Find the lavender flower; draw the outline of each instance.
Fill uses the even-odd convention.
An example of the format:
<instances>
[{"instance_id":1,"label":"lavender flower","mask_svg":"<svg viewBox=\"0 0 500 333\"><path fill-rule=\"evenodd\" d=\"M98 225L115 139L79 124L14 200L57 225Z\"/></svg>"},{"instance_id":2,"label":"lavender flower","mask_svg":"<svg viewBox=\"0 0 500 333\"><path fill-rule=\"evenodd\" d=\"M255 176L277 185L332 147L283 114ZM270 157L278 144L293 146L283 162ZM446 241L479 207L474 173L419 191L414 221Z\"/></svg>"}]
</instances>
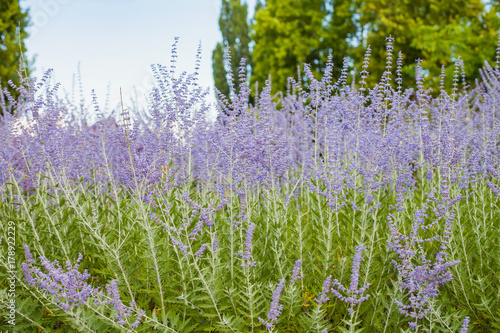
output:
<instances>
[{"instance_id":1,"label":"lavender flower","mask_svg":"<svg viewBox=\"0 0 500 333\"><path fill-rule=\"evenodd\" d=\"M173 244L177 246L182 253L183 253L186 257L187 255L188 246L184 244L180 241L178 240L173 236L171 236L171 240Z\"/></svg>"},{"instance_id":2,"label":"lavender flower","mask_svg":"<svg viewBox=\"0 0 500 333\"><path fill-rule=\"evenodd\" d=\"M253 247L252 240L253 242L253 236L255 228L255 223L250 223L247 229L245 241L245 251L241 252L238 252L237 255L241 256L244 262L241 265L241 267L246 268L251 267L256 265L256 264L253 260L252 262L253 255L252 251Z\"/></svg>"},{"instance_id":3,"label":"lavender flower","mask_svg":"<svg viewBox=\"0 0 500 333\"><path fill-rule=\"evenodd\" d=\"M361 262L363 259L361 252L367 248L362 244L356 247L351 270L351 281L349 289L345 288L339 281L335 279L331 290L332 294L336 297L344 302L350 306L348 310L350 314L353 312L353 306L358 305L367 300L371 295L360 296L370 287L370 283L366 283L362 288L358 288L359 280L359 273ZM344 296L337 290L335 288L339 289L349 296Z\"/></svg>"},{"instance_id":4,"label":"lavender flower","mask_svg":"<svg viewBox=\"0 0 500 333\"><path fill-rule=\"evenodd\" d=\"M498 197L500 197L500 190L497 185L487 180L486 179L486 183L492 192Z\"/></svg>"},{"instance_id":5,"label":"lavender flower","mask_svg":"<svg viewBox=\"0 0 500 333\"><path fill-rule=\"evenodd\" d=\"M202 226L203 228L204 221L200 219L196 224L194 229L193 230L190 235L189 234L191 240L196 240L196 236L202 231Z\"/></svg>"},{"instance_id":6,"label":"lavender flower","mask_svg":"<svg viewBox=\"0 0 500 333\"><path fill-rule=\"evenodd\" d=\"M125 318L130 317L131 313L132 306L130 307L125 306L122 302L121 299L118 287L117 280L113 280L108 284L106 285L107 295L112 298L105 303L112 305L117 312L115 315L115 319L118 319L118 324L123 325L126 323Z\"/></svg>"},{"instance_id":7,"label":"lavender flower","mask_svg":"<svg viewBox=\"0 0 500 333\"><path fill-rule=\"evenodd\" d=\"M205 243L203 244L202 245L198 251L196 251L195 256L199 257L199 258L203 257L203 254L206 249L208 245L208 244Z\"/></svg>"},{"instance_id":8,"label":"lavender flower","mask_svg":"<svg viewBox=\"0 0 500 333\"><path fill-rule=\"evenodd\" d=\"M217 251L217 250L219 246L217 234L216 232L214 235L214 240L212 245L212 249L214 252Z\"/></svg>"},{"instance_id":9,"label":"lavender flower","mask_svg":"<svg viewBox=\"0 0 500 333\"><path fill-rule=\"evenodd\" d=\"M330 292L330 289L332 284L331 279L332 281L332 277L330 274L325 280L323 284L323 288L319 295L319 298L315 298L314 300L319 304L322 304L327 302L331 299L327 297Z\"/></svg>"},{"instance_id":10,"label":"lavender flower","mask_svg":"<svg viewBox=\"0 0 500 333\"><path fill-rule=\"evenodd\" d=\"M453 220L455 216L454 212L450 212L445 221L445 229L442 237L435 236L422 239L418 239L418 230L426 230L432 225L436 225L437 220L429 224L425 225L425 204L423 209L417 210L410 236L406 236L398 232L393 221L393 215L389 213L389 229L391 233L391 238L388 242L389 248L397 253L401 262L392 261L401 279L397 283L409 294L408 298L409 304L406 304L398 300L393 301L397 305L400 313L415 319L423 319L427 313L431 310L429 303L432 297L437 296L439 287L454 278L447 269L458 264L460 261L445 262L446 252L449 238L450 239ZM427 259L420 244L433 241L440 241L440 251L435 254L436 262L434 263ZM452 202L449 206L439 207L435 212L438 216L444 216L445 211L451 207ZM428 200L436 200L432 195ZM420 261L420 265L414 261Z\"/></svg>"},{"instance_id":11,"label":"lavender flower","mask_svg":"<svg viewBox=\"0 0 500 333\"><path fill-rule=\"evenodd\" d=\"M358 246L357 245L353 260L351 274L351 282L349 292L354 294L357 290L358 285L359 281L359 273L361 262L363 259L362 254L361 256L362 251L366 249L366 248L367 247L362 244Z\"/></svg>"},{"instance_id":12,"label":"lavender flower","mask_svg":"<svg viewBox=\"0 0 500 333\"><path fill-rule=\"evenodd\" d=\"M277 322L282 310L283 310L283 306L279 304L280 297L284 286L285 280L281 279L275 290L273 294L272 300L268 314L268 320L266 321L259 317L259 322L266 326L267 330L271 330Z\"/></svg>"},{"instance_id":13,"label":"lavender flower","mask_svg":"<svg viewBox=\"0 0 500 333\"><path fill-rule=\"evenodd\" d=\"M106 285L107 295L110 297L106 301L103 294L99 288L94 288L85 281L91 277L87 270L82 273L78 271L79 264L84 257L80 254L74 266L67 262L65 268L61 268L58 261L51 262L44 257L40 257L40 260L47 273L43 273L42 270L34 266L35 262L28 246L25 243L24 248L27 262L22 263L23 271L25 278L29 285L33 286L37 286L45 292L54 296L56 303L61 309L67 311L85 304L90 297L94 297L94 305L98 306L103 303L112 305L116 311L115 317L117 324L122 325L127 324L126 318L131 317L136 303L133 299L128 307L122 303L116 279ZM136 320L131 327L137 327L145 313L143 310L139 310Z\"/></svg>"},{"instance_id":14,"label":"lavender flower","mask_svg":"<svg viewBox=\"0 0 500 333\"><path fill-rule=\"evenodd\" d=\"M469 328L470 318L471 317L466 316L463 321L463 324L461 328L459 333L467 333Z\"/></svg>"},{"instance_id":15,"label":"lavender flower","mask_svg":"<svg viewBox=\"0 0 500 333\"><path fill-rule=\"evenodd\" d=\"M79 264L84 257L80 254L74 267L68 261L64 270L57 261L51 262L44 257L40 257L41 262L47 273L43 273L40 269L34 266L35 261L32 259L32 255L28 246L24 245L27 263L22 263L23 272L29 285L37 286L54 296L56 300L56 304L64 310L68 310L76 306L82 306L92 294L93 288L86 281L90 276L86 270L82 273L78 272Z\"/></svg>"},{"instance_id":16,"label":"lavender flower","mask_svg":"<svg viewBox=\"0 0 500 333\"><path fill-rule=\"evenodd\" d=\"M292 284L294 284L296 280L302 279L304 275L300 274L302 262L302 259L299 259L295 262L294 267L292 272L291 283Z\"/></svg>"},{"instance_id":17,"label":"lavender flower","mask_svg":"<svg viewBox=\"0 0 500 333\"><path fill-rule=\"evenodd\" d=\"M133 328L137 328L139 325L142 319L146 312L144 310L140 309L136 318L136 321L130 325Z\"/></svg>"}]
</instances>

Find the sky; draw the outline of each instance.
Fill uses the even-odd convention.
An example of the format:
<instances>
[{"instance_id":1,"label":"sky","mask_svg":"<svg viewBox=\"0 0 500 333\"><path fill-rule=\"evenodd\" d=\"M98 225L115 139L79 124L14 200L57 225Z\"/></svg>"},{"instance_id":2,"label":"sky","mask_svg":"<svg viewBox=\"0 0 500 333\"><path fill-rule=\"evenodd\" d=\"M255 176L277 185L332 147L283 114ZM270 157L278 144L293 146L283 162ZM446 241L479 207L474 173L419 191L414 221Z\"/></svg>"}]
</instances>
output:
<instances>
[{"instance_id":1,"label":"sky","mask_svg":"<svg viewBox=\"0 0 500 333\"><path fill-rule=\"evenodd\" d=\"M200 42L202 46L202 59L199 78L199 85L212 88L209 101L214 102L211 55L216 43L223 39L217 23L222 0L21 0L21 7L29 9L32 26L27 29L30 35L26 41L27 52L26 56L30 59L34 57L34 76L39 77L49 68L54 70L53 81L61 83L62 90L71 93L79 63L84 95L88 105L91 100L91 90L94 89L100 104L104 106L109 84L110 90L110 106L119 104L120 88L122 89L126 105L137 92L140 103L145 103L144 95L153 85L154 80L150 68L151 64L170 65L171 49L175 37L179 37L178 50L177 73L194 71L197 49ZM247 0L251 18L257 0ZM79 88L76 84L77 98Z\"/></svg>"}]
</instances>

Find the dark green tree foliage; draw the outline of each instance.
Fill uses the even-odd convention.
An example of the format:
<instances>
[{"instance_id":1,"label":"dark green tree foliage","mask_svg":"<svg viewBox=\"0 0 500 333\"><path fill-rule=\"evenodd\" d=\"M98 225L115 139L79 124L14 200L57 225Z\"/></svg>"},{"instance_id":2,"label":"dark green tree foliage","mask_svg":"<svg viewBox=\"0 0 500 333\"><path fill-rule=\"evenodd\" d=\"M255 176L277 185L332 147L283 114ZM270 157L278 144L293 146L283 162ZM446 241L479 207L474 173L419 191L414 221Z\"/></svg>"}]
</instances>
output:
<instances>
[{"instance_id":1,"label":"dark green tree foliage","mask_svg":"<svg viewBox=\"0 0 500 333\"><path fill-rule=\"evenodd\" d=\"M248 11L246 2L242 4L240 0L222 0L222 5L219 20L219 26L223 37L223 41L217 44L213 52L212 61L213 72L215 87L226 96L230 96L230 88L228 82L228 72L226 69L225 49L229 45L231 60L231 68L233 72L234 80L234 87L238 92L239 88L239 83L238 76L240 59L245 58L249 67L251 67L252 62L249 50L250 36L249 30Z\"/></svg>"},{"instance_id":2,"label":"dark green tree foliage","mask_svg":"<svg viewBox=\"0 0 500 333\"><path fill-rule=\"evenodd\" d=\"M310 64L314 74L318 77L324 70L328 57L331 53L338 73L349 47L348 40L354 36L357 30L353 20L354 14L354 8L351 0L312 0L308 1L294 0L268 0L264 8L256 13L252 37L255 43L252 55L254 62L253 74L251 79L252 83L258 81L261 87L271 74L273 91L285 91L288 77L297 77L297 67L305 63Z\"/></svg>"},{"instance_id":3,"label":"dark green tree foliage","mask_svg":"<svg viewBox=\"0 0 500 333\"><path fill-rule=\"evenodd\" d=\"M484 61L494 62L494 54L497 32L500 25L500 21L497 15L498 9L498 3L491 3L487 7L482 0L372 0L368 1L356 0L359 16L360 35L365 37L361 39L361 43L352 54L359 69L366 47L370 45L372 52L369 70L370 74L367 81L369 85L379 81L383 73L386 61L385 37L392 35L395 39L392 65L395 69L397 53L401 50L404 54L403 79L403 88L410 86L415 86L415 59L423 59L422 65L425 71L424 75L427 85L434 88L434 93L438 93L439 77L443 65L445 69L447 78L446 87L450 87L454 69L454 61L460 56L466 65L465 72L468 80L472 80L479 76L479 69L484 65Z\"/></svg>"},{"instance_id":4,"label":"dark green tree foliage","mask_svg":"<svg viewBox=\"0 0 500 333\"><path fill-rule=\"evenodd\" d=\"M29 23L28 11L22 11L18 0L0 0L0 84L2 89L7 88L15 98L18 94L9 86L8 81L12 80L16 85L19 84L19 71L22 71L23 76L29 75L29 69L26 62L23 65L21 61L21 54L27 51L24 42L28 35L26 28Z\"/></svg>"},{"instance_id":5,"label":"dark green tree foliage","mask_svg":"<svg viewBox=\"0 0 500 333\"><path fill-rule=\"evenodd\" d=\"M255 63L251 79L252 84L258 80L261 88L270 74L272 82L273 91L285 91L288 77L297 77L297 67L303 63L311 63L318 58L318 52L320 45L322 22L324 15L321 4L321 0L314 0L306 2L297 0L268 0L265 7L255 15L255 23L252 37L255 42L255 46L252 55Z\"/></svg>"},{"instance_id":6,"label":"dark green tree foliage","mask_svg":"<svg viewBox=\"0 0 500 333\"><path fill-rule=\"evenodd\" d=\"M349 52L350 46L349 41L356 37L357 29L355 18L356 13L353 4L353 0L326 0L324 3L325 16L323 30L323 35L321 57L321 71L324 71L329 54L331 54L333 62L336 66L337 73L340 74L341 69L344 57L349 57Z\"/></svg>"}]
</instances>

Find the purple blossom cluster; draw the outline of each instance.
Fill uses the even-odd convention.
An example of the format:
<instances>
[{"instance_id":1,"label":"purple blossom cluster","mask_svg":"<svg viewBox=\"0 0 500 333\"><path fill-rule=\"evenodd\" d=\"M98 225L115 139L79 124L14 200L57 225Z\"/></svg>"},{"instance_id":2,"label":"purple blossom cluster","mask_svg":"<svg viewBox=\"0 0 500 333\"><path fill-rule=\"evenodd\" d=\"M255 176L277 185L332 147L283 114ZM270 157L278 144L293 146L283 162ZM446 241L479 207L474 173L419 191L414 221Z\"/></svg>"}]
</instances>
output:
<instances>
[{"instance_id":1,"label":"purple blossom cluster","mask_svg":"<svg viewBox=\"0 0 500 333\"><path fill-rule=\"evenodd\" d=\"M284 287L285 281L284 279L281 279L273 293L271 304L268 313L268 317L267 321L259 317L259 322L264 325L265 325L268 330L271 330L277 322L282 310L283 310L283 306L279 304L280 298Z\"/></svg>"},{"instance_id":2,"label":"purple blossom cluster","mask_svg":"<svg viewBox=\"0 0 500 333\"><path fill-rule=\"evenodd\" d=\"M244 246L245 250L241 252L238 252L237 255L241 257L243 261L242 265L240 266L244 268L255 267L257 262L253 261L253 237L255 229L255 223L251 222L248 226L246 233L245 242Z\"/></svg>"},{"instance_id":3,"label":"purple blossom cluster","mask_svg":"<svg viewBox=\"0 0 500 333\"><path fill-rule=\"evenodd\" d=\"M214 239L212 245L212 250L215 252L219 247L219 245L217 233L214 234Z\"/></svg>"},{"instance_id":4,"label":"purple blossom cluster","mask_svg":"<svg viewBox=\"0 0 500 333\"><path fill-rule=\"evenodd\" d=\"M62 309L67 311L76 306L80 306L85 303L89 297L93 296L94 288L85 282L90 276L86 269L83 273L78 272L79 264L84 257L80 254L74 266L68 261L63 269L58 261L51 262L44 257L40 257L41 263L47 273L43 273L41 269L34 266L35 262L29 248L25 243L24 247L26 262L22 262L22 267L25 278L28 284L32 286L37 286L55 297L56 304Z\"/></svg>"},{"instance_id":5,"label":"purple blossom cluster","mask_svg":"<svg viewBox=\"0 0 500 333\"><path fill-rule=\"evenodd\" d=\"M313 299L320 305L326 303L331 299L327 296L331 293L337 298L349 305L348 313L352 313L353 307L360 304L368 299L370 295L362 296L370 286L370 283L365 284L362 288L358 288L359 282L359 277L360 265L363 258L361 254L366 247L363 244L356 247L355 253L351 269L351 282L349 288L344 287L337 279L333 280L331 275L326 278L323 284L322 291L319 293L318 298ZM342 295L339 290L348 295L346 296Z\"/></svg>"},{"instance_id":6,"label":"purple blossom cluster","mask_svg":"<svg viewBox=\"0 0 500 333\"><path fill-rule=\"evenodd\" d=\"M131 327L138 327L146 311L136 309L135 300L132 300L129 306L124 305L121 299L118 287L117 281L113 280L105 286L107 293L106 298L98 286L95 288L86 282L91 276L86 269L82 274L79 270L79 264L84 257L80 254L74 266L68 261L63 269L58 261L51 262L45 257L40 257L41 263L46 272L35 266L35 262L28 246L25 243L24 247L26 262L21 263L26 282L31 286L35 286L53 296L57 306L66 311L86 304L90 306L87 301L92 297L96 306L102 303L112 305L116 313L114 316L118 325L127 325L127 317L132 317L132 312L137 312L134 323L130 324Z\"/></svg>"},{"instance_id":7,"label":"purple blossom cluster","mask_svg":"<svg viewBox=\"0 0 500 333\"><path fill-rule=\"evenodd\" d=\"M314 299L318 304L322 304L327 302L331 299L327 296L331 293L332 280L332 276L330 274L325 280L323 284L322 290L319 294L319 297Z\"/></svg>"},{"instance_id":8,"label":"purple blossom cluster","mask_svg":"<svg viewBox=\"0 0 500 333\"><path fill-rule=\"evenodd\" d=\"M364 294L371 284L367 283L362 287L358 289L359 281L359 274L361 262L363 259L361 252L367 248L362 244L356 247L351 269L351 280L349 288L344 287L336 278L333 282L331 291L334 296L349 305L349 309L348 310L350 314L353 312L353 307L362 303L367 300L370 296L369 294L362 296ZM349 296L344 296L337 290L339 290L348 295Z\"/></svg>"},{"instance_id":9,"label":"purple blossom cluster","mask_svg":"<svg viewBox=\"0 0 500 333\"><path fill-rule=\"evenodd\" d=\"M303 274L301 274L302 261L303 261L302 259L298 259L295 263L292 271L291 282L293 284L298 280L303 278Z\"/></svg>"},{"instance_id":10,"label":"purple blossom cluster","mask_svg":"<svg viewBox=\"0 0 500 333\"><path fill-rule=\"evenodd\" d=\"M199 257L200 258L202 257L204 252L206 249L208 245L209 244L203 243L205 244L202 244L198 251L195 252L195 256Z\"/></svg>"},{"instance_id":11,"label":"purple blossom cluster","mask_svg":"<svg viewBox=\"0 0 500 333\"><path fill-rule=\"evenodd\" d=\"M113 305L114 310L117 312L114 316L117 321L117 324L121 325L125 325L127 323L126 318L131 317L133 312L136 305L134 299L130 302L129 306L123 305L120 295L117 280L114 280L107 284L106 287L107 294L110 299L106 301L106 304ZM138 327L143 316L145 315L145 311L139 308L138 314L135 321L130 326L134 328Z\"/></svg>"},{"instance_id":12,"label":"purple blossom cluster","mask_svg":"<svg viewBox=\"0 0 500 333\"><path fill-rule=\"evenodd\" d=\"M323 79L316 79L306 64L304 73L308 80L307 90L291 78L290 89L277 103L271 90L271 83L267 82L252 104L243 61L237 74L241 82L239 91L233 91L230 97L219 95L216 122L206 118L210 107L206 101L207 91L197 84L198 68L194 73L177 75L175 71L177 40L174 45L171 66L153 65L156 86L151 92L146 112L133 112L126 110L117 118L118 111L106 116L95 98L90 107L75 105L57 96L58 86L50 86L50 70L39 81L27 79L18 88L21 95L18 101L8 97L1 106L5 111L0 123L0 139L7 144L0 146L0 185L15 177L26 191L40 186L41 176L50 172L57 178L66 177L74 183L95 184L105 192L111 184L134 188L139 184L167 189L193 181L213 185L214 191L223 188L238 195L260 186L270 187L302 179L309 188L327 198L329 207L337 211L346 205L359 208L356 203L346 201L346 192L354 190L367 196L385 186L394 186L399 205L416 186L419 172L423 171L429 181L438 170L463 186L484 179L494 193L498 193L498 171L487 173L484 169L499 170L497 139L500 130L495 105L500 84L497 72L486 63L476 88L465 87L460 94L454 89L451 97L442 89L436 98L425 88L421 61L416 65L417 90L400 91L402 55L397 56L397 90L391 86L395 39L388 36L386 50L387 64L381 82L371 89L366 86L371 49L367 49L360 77L360 88L347 86L348 64L347 59L338 82L333 81L333 62L328 61ZM90 126L83 120L69 117L70 111L78 108L94 113L99 121ZM208 227L213 223L212 209L198 207L197 212ZM144 195L144 201L151 202L151 193ZM297 169L301 171L297 179L292 176ZM352 181L360 175L363 183ZM6 111L16 109L16 117ZM457 69L462 67L462 60L457 61ZM198 226L191 237L196 237ZM20 122L21 116L28 122Z\"/></svg>"},{"instance_id":13,"label":"purple blossom cluster","mask_svg":"<svg viewBox=\"0 0 500 333\"><path fill-rule=\"evenodd\" d=\"M416 211L412 229L408 237L397 230L393 214L389 214L388 223L391 237L388 241L389 248L397 254L399 261L393 260L392 262L400 278L398 283L404 291L408 294L407 301L393 300L399 308L399 312L416 320L422 320L431 310L430 300L437 296L440 286L454 279L448 268L459 264L461 261L445 261L450 238L451 238L453 221L456 214L451 210L451 206L441 201L433 211L437 218L429 224L425 224L427 203L421 209ZM441 218L445 220L443 235L437 234L433 236L421 238L418 231L427 231L433 226L437 227L437 224ZM435 261L433 262L427 258L424 247L424 243L439 242L439 250L435 254ZM416 328L416 322L410 322L410 327ZM428 197L428 202L433 199L432 193Z\"/></svg>"},{"instance_id":14,"label":"purple blossom cluster","mask_svg":"<svg viewBox=\"0 0 500 333\"><path fill-rule=\"evenodd\" d=\"M470 318L471 317L466 316L463 321L463 323L459 333L467 333L469 328Z\"/></svg>"}]
</instances>

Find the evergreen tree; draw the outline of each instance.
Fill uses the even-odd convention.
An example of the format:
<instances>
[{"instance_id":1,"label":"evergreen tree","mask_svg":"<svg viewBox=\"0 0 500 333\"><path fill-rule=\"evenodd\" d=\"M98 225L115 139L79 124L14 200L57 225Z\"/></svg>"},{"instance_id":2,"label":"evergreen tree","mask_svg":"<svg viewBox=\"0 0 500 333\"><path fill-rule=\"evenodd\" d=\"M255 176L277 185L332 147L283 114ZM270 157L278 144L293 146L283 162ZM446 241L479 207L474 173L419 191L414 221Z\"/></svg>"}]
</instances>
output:
<instances>
[{"instance_id":1,"label":"evergreen tree","mask_svg":"<svg viewBox=\"0 0 500 333\"><path fill-rule=\"evenodd\" d=\"M28 10L22 11L18 0L0 0L0 83L2 90L7 89L16 98L18 93L12 89L8 83L11 79L17 86L20 82L19 75L28 76L30 71L25 59L23 64L21 55L26 52L25 40L28 36L26 29L29 23ZM2 111L0 108L0 115Z\"/></svg>"},{"instance_id":2,"label":"evergreen tree","mask_svg":"<svg viewBox=\"0 0 500 333\"><path fill-rule=\"evenodd\" d=\"M226 96L230 98L230 88L228 82L228 72L226 65L225 48L229 47L231 59L231 67L234 78L233 82L235 91L239 91L239 83L238 76L240 59L245 58L247 62L248 68L251 68L252 62L249 49L250 39L250 24L248 20L248 8L246 3L241 4L241 0L222 0L222 5L219 20L219 26L223 37L223 41L217 44L212 56L212 64L215 87Z\"/></svg>"}]
</instances>

